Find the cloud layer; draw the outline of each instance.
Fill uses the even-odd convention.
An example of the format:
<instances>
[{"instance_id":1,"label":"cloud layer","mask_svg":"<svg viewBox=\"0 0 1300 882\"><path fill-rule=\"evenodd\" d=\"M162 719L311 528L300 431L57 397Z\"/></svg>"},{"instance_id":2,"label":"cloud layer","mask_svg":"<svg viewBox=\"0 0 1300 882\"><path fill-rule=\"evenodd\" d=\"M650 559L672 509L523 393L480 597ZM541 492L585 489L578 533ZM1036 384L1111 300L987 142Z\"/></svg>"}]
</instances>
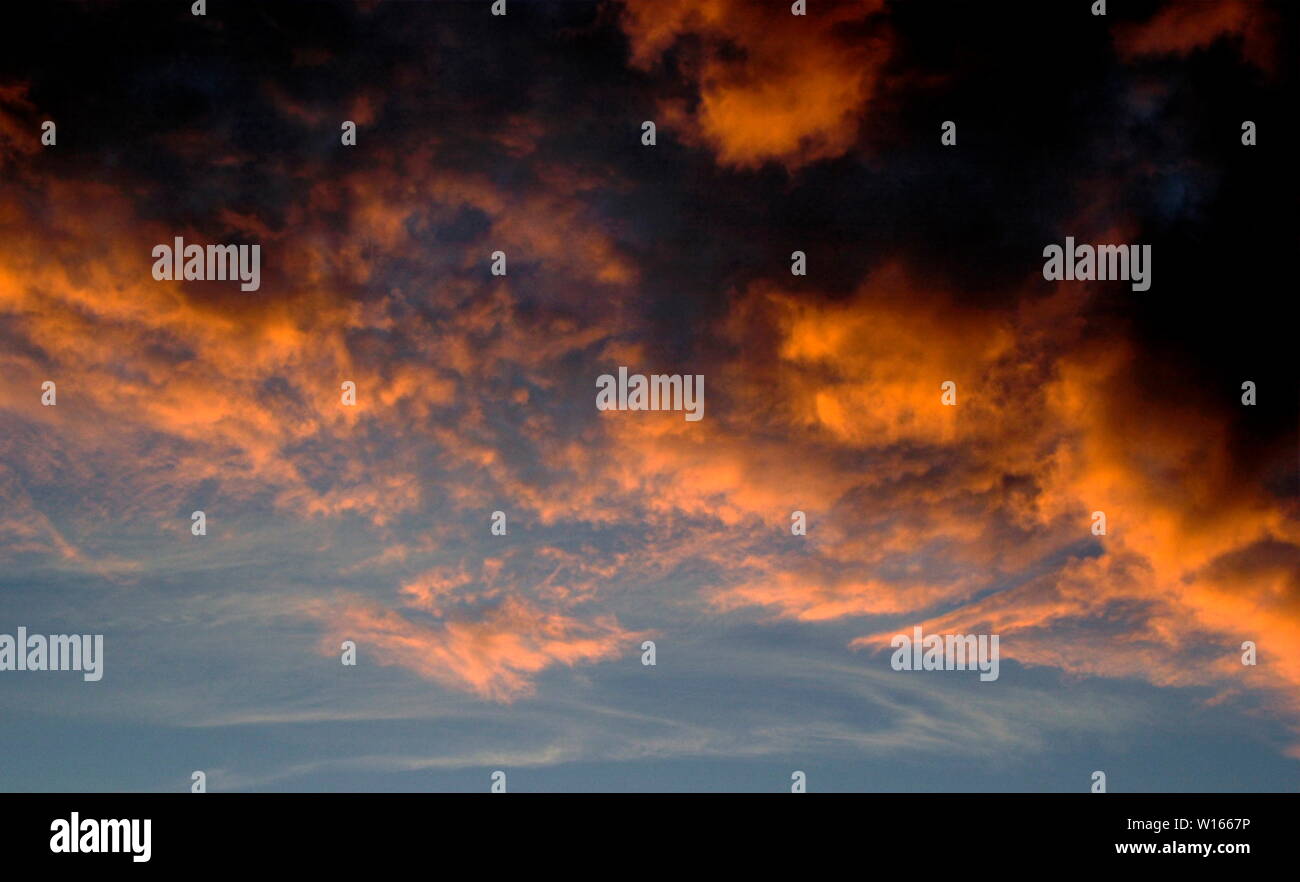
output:
<instances>
[{"instance_id":1,"label":"cloud layer","mask_svg":"<svg viewBox=\"0 0 1300 882\"><path fill-rule=\"evenodd\" d=\"M784 4L637 2L527 12L543 38L517 30L493 45L462 10L442 19L415 4L339 5L308 31L286 11L284 44L218 61L240 18L204 35L208 68L242 104L224 105L202 77L134 87L178 109L143 128L138 153L120 152L86 108L71 113L56 74L0 77L0 501L0 562L51 591L108 591L119 605L173 577L207 586L177 600L185 617L230 602L253 632L288 627L313 664L332 664L344 639L393 677L405 672L460 701L515 710L638 657L644 638L670 646L685 626L758 630L778 649L791 627L841 665L881 667L892 634L911 629L1001 634L1001 653L1024 671L1192 690L1206 706L1244 700L1264 720L1300 727L1300 559L1294 407L1265 340L1206 336L1215 319L1192 303L1180 331L1163 325L1208 238L1256 179L1196 139L1164 141L1188 110L1166 59L1207 55L1266 94L1285 75L1268 13L1244 3L1169 4L1146 20L1121 21L1091 49L1120 84L1093 117L1126 120L1084 136L1090 168L1039 167L1041 148L963 173L991 140L1023 137L958 113L966 157L938 154L939 114L911 135L909 115L959 85L926 63L914 22L881 3L839 3L797 19ZM1100 241L1156 241L1156 284L1146 302L1118 284L1043 281L1040 248L1068 234ZM264 282L255 295L221 282L156 282L150 274L152 246L172 240L260 243ZM596 411L594 378L621 365L648 373L704 374L707 416ZM646 738L646 754L718 750L732 735L673 732ZM1049 180L989 205L978 190L981 173L1009 185L1019 173ZM555 78L489 71L481 60L514 54ZM826 723L836 743L894 744ZM360 67L346 36L361 34L380 61ZM59 120L59 146L40 147L41 120ZM661 145L639 145L644 118L660 121ZM1019 740L987 720L976 727L987 742ZM1260 384L1258 410L1239 403L1243 379ZM809 276L790 275L791 251L808 251ZM358 123L358 147L338 143L342 119ZM191 511L206 511L209 536L190 536ZM1259 666L1240 665L1242 641L1259 644ZM808 514L807 537L790 535L792 511ZM57 382L58 406L40 405L45 380ZM490 273L493 252L507 253L508 275ZM945 261L943 237L971 229ZM768 748L789 738L754 722ZM507 535L488 532L496 510L507 513ZM356 383L356 407L341 403L342 382ZM957 406L940 402L944 382L956 383ZM917 737L934 722L916 710Z\"/></svg>"}]
</instances>

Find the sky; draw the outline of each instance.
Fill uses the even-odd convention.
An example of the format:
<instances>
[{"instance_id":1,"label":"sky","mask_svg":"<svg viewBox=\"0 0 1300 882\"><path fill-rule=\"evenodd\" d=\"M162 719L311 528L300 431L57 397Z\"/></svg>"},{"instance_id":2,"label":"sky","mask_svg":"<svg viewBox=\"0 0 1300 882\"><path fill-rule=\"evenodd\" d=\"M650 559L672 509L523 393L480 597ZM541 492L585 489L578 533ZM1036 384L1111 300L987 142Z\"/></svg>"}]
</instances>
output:
<instances>
[{"instance_id":1,"label":"sky","mask_svg":"<svg viewBox=\"0 0 1300 882\"><path fill-rule=\"evenodd\" d=\"M0 670L0 791L186 791L200 769L209 791L486 791L500 769L511 791L788 791L800 770L810 792L1088 791L1100 770L1111 792L1300 790L1300 390L1295 351L1295 14L1279 4L1218 0L1037 4L809 0L803 17L786 2L679 0L575 2L410 2L233 3L52 2L10 9L0 46L0 634L103 634L103 679L68 671ZM259 245L261 283L155 279L153 249L175 241ZM1044 248L1064 241L1150 245L1150 283L1045 279ZM628 372L703 376L704 413L597 409L598 377ZM894 670L892 639L922 633L998 635L1001 672Z\"/></svg>"}]
</instances>

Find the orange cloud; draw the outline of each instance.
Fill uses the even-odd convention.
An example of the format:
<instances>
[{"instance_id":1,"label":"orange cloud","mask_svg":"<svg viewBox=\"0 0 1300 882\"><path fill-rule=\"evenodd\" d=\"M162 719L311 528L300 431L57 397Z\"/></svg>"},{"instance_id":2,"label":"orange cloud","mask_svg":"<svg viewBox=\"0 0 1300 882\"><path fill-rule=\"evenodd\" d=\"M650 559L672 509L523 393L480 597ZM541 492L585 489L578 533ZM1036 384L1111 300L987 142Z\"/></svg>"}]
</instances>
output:
<instances>
[{"instance_id":1,"label":"orange cloud","mask_svg":"<svg viewBox=\"0 0 1300 882\"><path fill-rule=\"evenodd\" d=\"M918 289L901 266L879 269L851 299L815 301L760 283L737 295L717 331L743 355L705 368L708 418L690 425L675 414L606 413L586 446L548 448L555 466L577 473L561 499L520 492L553 520L615 525L629 518L653 535L653 554L637 548L622 565L624 575L709 561L722 575L701 590L710 609L731 615L750 608L805 622L872 616L907 617L927 628L1000 633L1006 657L1082 675L1140 677L1158 685L1212 687L1217 696L1248 687L1271 693L1275 711L1300 716L1300 609L1296 597L1300 534L1294 504L1271 494L1258 474L1244 472L1231 453L1231 401L1215 403L1171 377L1154 399L1143 381L1147 365L1120 330L1094 340L1084 319L1094 290L1062 285L1048 297L1027 297L1013 310L964 309L947 292ZM1257 641L1269 659L1254 669L1239 664L1241 642ZM808 513L808 537L790 537L790 512ZM855 647L886 647L893 630L864 635ZM941 405L940 383L957 382L958 406ZM1093 537L1091 514L1106 512L1108 535ZM677 527L684 520L710 537L697 543Z\"/></svg>"},{"instance_id":2,"label":"orange cloud","mask_svg":"<svg viewBox=\"0 0 1300 882\"><path fill-rule=\"evenodd\" d=\"M385 665L397 665L452 688L467 691L492 700L508 702L533 693L533 675L555 665L573 666L609 660L635 648L638 635L623 629L609 616L584 622L558 612L546 612L526 600L512 597L478 619L448 618L435 625L416 623L391 610L356 600L340 606L308 606L304 612L325 621L331 632L321 645L322 653L335 655L342 640L355 640L359 651Z\"/></svg>"},{"instance_id":3,"label":"orange cloud","mask_svg":"<svg viewBox=\"0 0 1300 882\"><path fill-rule=\"evenodd\" d=\"M529 694L540 671L616 658L636 637L607 612L581 614L619 587L699 573L680 602L714 614L760 613L807 622L892 615L944 628L1001 632L1008 657L1077 674L1144 677L1158 684L1268 689L1289 714L1300 682L1295 513L1229 455L1232 423L1223 408L1139 394L1133 376L1144 367L1122 329L1096 340L1083 317L1092 294L1083 286L1027 295L1012 309L972 309L951 293L921 286L900 263L881 266L848 298L818 298L761 282L739 290L707 333L705 421L690 424L675 413L595 413L591 379L614 363L651 365L654 348L636 340L634 297L644 274L582 198L604 182L534 160L529 187L506 189L488 176L442 169L428 152L385 154L341 177L313 174L280 223L231 211L175 231L136 216L120 187L36 174L30 148L5 147L19 185L0 189L0 307L10 345L0 349L0 410L40 444L5 441L0 493L13 516L0 524L9 552L86 562L88 518L66 526L40 511L26 482L59 481L85 489L85 508L175 523L177 506L208 481L236 502L266 497L280 516L310 521L355 518L387 545L363 550L345 572L378 569L392 596L307 606L334 640L355 639L379 660L496 701ZM677 46L700 101L678 119L727 166L800 165L851 150L884 48L839 34L869 23L879 4L842 5L805 21L716 1L629 4L625 20L637 64L650 65ZM269 271L260 296L151 279L149 248L177 234L208 242L232 232L264 241ZM576 549L539 546L472 565L444 558L497 500L508 500L513 523L590 528ZM434 265L422 230L452 223L462 210L482 218L482 237ZM534 158L539 131L514 121L502 139L516 157ZM449 511L453 525L405 537L401 520ZM527 267L565 282L527 303ZM1262 665L1246 672L1232 659L1244 639L1260 642ZM511 276L487 276L488 254L507 250ZM60 406L39 407L40 382L59 381ZM26 130L0 114L0 139L18 145ZM808 512L808 537L789 536L791 510ZM887 635L871 622L855 645L876 648ZM573 363L596 367L581 387L567 388ZM340 406L339 382L357 382L358 406ZM1094 540L1089 514L1105 510L1111 532ZM0 92L0 106L27 113L22 92ZM958 406L941 405L940 383L956 382ZM811 39L784 41L788 27L809 28ZM633 529L605 544L599 530Z\"/></svg>"},{"instance_id":4,"label":"orange cloud","mask_svg":"<svg viewBox=\"0 0 1300 882\"><path fill-rule=\"evenodd\" d=\"M888 41L871 28L873 18L883 7L883 0L863 0L826 5L807 16L792 16L788 4L756 4L735 0L628 0L620 20L631 44L632 64L647 70L674 48L679 49L678 66L696 93L690 103L666 98L658 108L663 121L690 143L706 145L723 165L749 169L774 161L792 170L817 161L842 155L852 148L889 50Z\"/></svg>"},{"instance_id":5,"label":"orange cloud","mask_svg":"<svg viewBox=\"0 0 1300 882\"><path fill-rule=\"evenodd\" d=\"M1277 25L1275 13L1264 4L1242 0L1203 0L1203 2L1176 2L1168 4L1148 21L1140 24L1123 24L1116 29L1116 45L1122 58L1132 60L1148 56L1171 55L1185 56L1194 51L1206 48L1222 39L1232 40L1246 61L1268 72L1275 70L1277 49L1275 39Z\"/></svg>"},{"instance_id":6,"label":"orange cloud","mask_svg":"<svg viewBox=\"0 0 1300 882\"><path fill-rule=\"evenodd\" d=\"M796 558L747 547L732 560L735 582L708 590L713 606L727 612L753 605L803 622L855 616L910 616L932 630L1000 633L1005 656L1081 674L1142 677L1160 685L1213 685L1220 693L1248 685L1273 690L1279 708L1300 715L1300 619L1294 566L1300 559L1300 529L1294 505L1271 494L1230 455L1229 402L1216 405L1172 380L1155 400L1143 392L1143 364L1123 336L1092 341L1077 320L1088 295L1063 287L1048 300L1026 300L1015 313L962 312L937 291L919 295L897 269L883 270L851 300L818 304L786 298L760 286L750 290L732 317L750 341L775 333L771 347L723 370L737 420L694 442L655 435L656 461L665 472L692 475L686 489L673 488L678 508L719 498L740 511L728 519L783 525L791 508L812 508L810 533ZM742 428L769 435L774 424L786 427L783 453L767 455L761 440L725 438ZM1272 647L1268 664L1244 669L1237 658L1245 639ZM951 376L958 382L958 407L941 406L938 383ZM1091 517L1096 509L1107 513L1108 531L1092 552ZM853 645L878 649L887 646L893 630L866 635ZM855 473L844 472L842 461L862 463Z\"/></svg>"}]
</instances>

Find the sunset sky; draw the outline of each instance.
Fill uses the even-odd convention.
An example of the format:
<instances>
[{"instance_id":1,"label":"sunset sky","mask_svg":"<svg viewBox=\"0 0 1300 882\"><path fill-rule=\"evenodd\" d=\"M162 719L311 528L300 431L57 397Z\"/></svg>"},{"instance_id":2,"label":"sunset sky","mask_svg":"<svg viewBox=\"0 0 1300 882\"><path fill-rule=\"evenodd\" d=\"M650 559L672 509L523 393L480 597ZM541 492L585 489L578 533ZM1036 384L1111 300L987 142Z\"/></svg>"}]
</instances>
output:
<instances>
[{"instance_id":1,"label":"sunset sky","mask_svg":"<svg viewBox=\"0 0 1300 882\"><path fill-rule=\"evenodd\" d=\"M0 671L0 790L186 790L201 769L211 790L485 791L500 768L514 791L787 791L797 769L813 791L1080 791L1103 769L1111 791L1300 790L1300 387L1295 326L1296 14L1256 1L1112 2L1103 17L1085 0L1029 4L809 0L806 17L782 0L629 0L618 2L461 2L206 3L54 2L7 7L0 45L0 633L104 634L104 679L90 683L74 672ZM890 638L923 631L1000 635L1001 676L892 670ZM705 415L596 410L596 379L618 370L704 376ZM1043 279L1043 248L1066 240L1151 245L1152 285ZM153 279L153 246L185 242L259 244L262 285ZM356 641L358 665L340 664L343 640ZM794 510L807 513L807 536L790 534ZM493 511L506 512L507 536L489 532ZM1258 665L1242 665L1242 642L1258 644ZM807 276L791 275L793 251L806 252ZM205 511L208 535L191 535L193 511ZM356 146L341 144L342 121L356 122ZM42 406L43 382L57 383L57 406ZM642 665L642 641L655 641L657 665ZM496 250L508 255L507 276L489 271Z\"/></svg>"}]
</instances>

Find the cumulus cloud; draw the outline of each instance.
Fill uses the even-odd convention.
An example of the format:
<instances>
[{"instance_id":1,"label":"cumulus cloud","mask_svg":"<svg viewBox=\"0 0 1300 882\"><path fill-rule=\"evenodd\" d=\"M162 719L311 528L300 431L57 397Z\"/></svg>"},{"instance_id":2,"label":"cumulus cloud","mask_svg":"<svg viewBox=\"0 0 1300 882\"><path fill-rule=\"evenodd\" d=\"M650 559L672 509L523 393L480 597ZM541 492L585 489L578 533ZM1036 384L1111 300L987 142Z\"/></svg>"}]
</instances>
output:
<instances>
[{"instance_id":1,"label":"cumulus cloud","mask_svg":"<svg viewBox=\"0 0 1300 882\"><path fill-rule=\"evenodd\" d=\"M709 147L723 165L751 169L772 161L793 170L819 160L841 156L853 147L889 52L889 38L873 28L884 2L862 0L833 4L808 17L794 17L786 4L747 4L738 0L633 0L624 6L622 21L631 45L632 63L648 70L673 51L676 70L691 89L685 98L664 98L659 109L666 123L689 142Z\"/></svg>"}]
</instances>

